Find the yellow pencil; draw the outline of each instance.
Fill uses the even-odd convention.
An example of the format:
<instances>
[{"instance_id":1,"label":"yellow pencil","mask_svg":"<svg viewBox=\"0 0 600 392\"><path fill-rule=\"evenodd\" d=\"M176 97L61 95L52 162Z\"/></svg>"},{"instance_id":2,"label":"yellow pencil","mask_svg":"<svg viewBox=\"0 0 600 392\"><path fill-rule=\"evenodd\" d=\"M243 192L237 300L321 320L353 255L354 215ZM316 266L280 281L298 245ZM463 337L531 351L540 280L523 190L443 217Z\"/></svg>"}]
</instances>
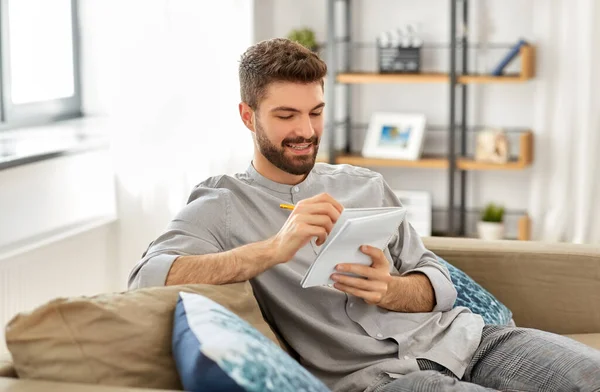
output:
<instances>
[{"instance_id":1,"label":"yellow pencil","mask_svg":"<svg viewBox=\"0 0 600 392\"><path fill-rule=\"evenodd\" d=\"M286 204L280 204L280 208L289 210L293 210L295 207L294 205Z\"/></svg>"}]
</instances>

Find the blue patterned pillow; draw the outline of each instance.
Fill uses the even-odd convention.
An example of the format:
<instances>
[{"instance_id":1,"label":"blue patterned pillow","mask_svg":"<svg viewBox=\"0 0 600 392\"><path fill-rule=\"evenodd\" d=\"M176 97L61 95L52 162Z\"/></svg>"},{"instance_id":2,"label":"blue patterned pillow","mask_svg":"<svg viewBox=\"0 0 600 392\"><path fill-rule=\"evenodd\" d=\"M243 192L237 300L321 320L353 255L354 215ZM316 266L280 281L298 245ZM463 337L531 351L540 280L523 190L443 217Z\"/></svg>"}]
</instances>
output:
<instances>
[{"instance_id":1,"label":"blue patterned pillow","mask_svg":"<svg viewBox=\"0 0 600 392\"><path fill-rule=\"evenodd\" d=\"M455 307L462 306L470 309L473 313L481 315L487 325L510 325L512 318L512 312L491 294L462 271L438 256L438 259L449 271L452 280L457 290L458 294Z\"/></svg>"},{"instance_id":2,"label":"blue patterned pillow","mask_svg":"<svg viewBox=\"0 0 600 392\"><path fill-rule=\"evenodd\" d=\"M272 342L246 322L222 306L203 296L196 294L180 292L175 314L172 342L173 353L180 378L186 391L270 392L294 392L298 391L315 392L329 392L328 388Z\"/></svg>"}]
</instances>

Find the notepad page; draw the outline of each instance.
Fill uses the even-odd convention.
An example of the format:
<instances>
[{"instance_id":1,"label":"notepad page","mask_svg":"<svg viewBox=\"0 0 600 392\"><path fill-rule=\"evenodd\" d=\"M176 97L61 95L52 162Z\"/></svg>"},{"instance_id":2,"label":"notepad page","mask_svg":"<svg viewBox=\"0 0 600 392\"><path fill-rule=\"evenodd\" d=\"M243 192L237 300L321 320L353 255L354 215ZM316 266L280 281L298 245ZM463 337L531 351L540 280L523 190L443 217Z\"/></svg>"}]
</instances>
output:
<instances>
[{"instance_id":1,"label":"notepad page","mask_svg":"<svg viewBox=\"0 0 600 392\"><path fill-rule=\"evenodd\" d=\"M333 240L339 231L343 226L347 220L355 218L361 218L376 215L382 214L396 210L401 207L378 207L374 208L345 208L340 215L332 230L328 236L325 242L321 247L321 251Z\"/></svg>"},{"instance_id":2,"label":"notepad page","mask_svg":"<svg viewBox=\"0 0 600 392\"><path fill-rule=\"evenodd\" d=\"M346 208L343 210L331 231L327 237L325 242L321 245L317 258L328 246L334 239L347 222L347 220L378 215L397 210L401 207L374 207L372 208ZM315 263L313 262L307 271L305 276L309 274Z\"/></svg>"},{"instance_id":3,"label":"notepad page","mask_svg":"<svg viewBox=\"0 0 600 392\"><path fill-rule=\"evenodd\" d=\"M305 275L301 283L303 287L332 284L330 275L335 272L334 267L340 263L356 263L366 265L371 265L371 258L359 250L360 245L367 244L382 249L388 244L393 235L397 233L400 225L406 214L406 208L395 207L392 211L386 213L347 219L337 234L332 239L329 245L323 248Z\"/></svg>"}]
</instances>

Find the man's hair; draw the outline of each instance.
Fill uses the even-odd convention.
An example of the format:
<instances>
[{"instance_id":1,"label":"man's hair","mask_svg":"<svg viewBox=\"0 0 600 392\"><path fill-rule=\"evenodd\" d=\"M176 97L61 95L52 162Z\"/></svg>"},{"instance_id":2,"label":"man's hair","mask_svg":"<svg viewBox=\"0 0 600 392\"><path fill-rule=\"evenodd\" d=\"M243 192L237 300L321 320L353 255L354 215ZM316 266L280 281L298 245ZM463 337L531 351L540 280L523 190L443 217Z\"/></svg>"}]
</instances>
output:
<instances>
[{"instance_id":1,"label":"man's hair","mask_svg":"<svg viewBox=\"0 0 600 392\"><path fill-rule=\"evenodd\" d=\"M320 82L323 88L323 79L327 72L327 66L315 53L298 43L282 38L276 38L260 42L248 48L241 58L239 68L240 91L242 101L248 104L252 109L256 110L260 102L264 97L269 83L282 81L300 83L309 83Z\"/></svg>"}]
</instances>

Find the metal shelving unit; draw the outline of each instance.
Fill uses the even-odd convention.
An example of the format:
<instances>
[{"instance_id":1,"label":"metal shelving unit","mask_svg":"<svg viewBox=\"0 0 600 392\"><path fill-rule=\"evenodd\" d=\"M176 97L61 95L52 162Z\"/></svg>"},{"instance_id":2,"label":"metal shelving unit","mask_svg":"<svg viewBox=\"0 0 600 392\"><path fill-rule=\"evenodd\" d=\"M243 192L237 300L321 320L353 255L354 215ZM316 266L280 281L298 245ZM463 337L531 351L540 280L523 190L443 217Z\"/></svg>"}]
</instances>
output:
<instances>
[{"instance_id":1,"label":"metal shelving unit","mask_svg":"<svg viewBox=\"0 0 600 392\"><path fill-rule=\"evenodd\" d=\"M358 72L352 69L351 58L354 50L374 46L370 43L354 43L351 36L352 0L327 0L327 27L326 58L329 70L329 74L326 80L327 118L332 119L328 125L329 141L328 156L325 160L333 164L346 163L361 166L425 168L447 170L448 176L448 205L445 211L447 215L447 229L444 235L455 236L466 236L466 218L469 213L466 203L468 172L475 170L522 170L528 168L533 160L533 133L529 130L519 130L519 155L505 164L494 164L478 162L467 156L467 133L478 130L468 126L467 115L467 106L470 84L512 83L522 83L534 78L535 50L534 46L526 46L521 49L521 70L519 74L498 76L469 74L469 48L477 48L477 44L471 46L465 33L457 39L457 27L461 26L463 31L468 31L469 0L450 0L450 45L426 45L426 49L449 48L449 73L383 74L371 72ZM353 153L350 143L353 129L358 127L352 120L352 85L365 83L448 83L450 88L449 105L450 110L448 125L444 127L448 133L447 156L424 156L419 161L409 161L365 158ZM345 98L345 118L340 122L335 121L335 85L342 85ZM530 222L526 212L516 212L521 215L518 221L518 239L526 240L530 238ZM336 3L344 3L343 28L343 37L336 36L336 21L340 19L336 9ZM340 125L344 129L346 144L341 152L336 150L336 130ZM340 45L343 45L342 60L338 61Z\"/></svg>"}]
</instances>

